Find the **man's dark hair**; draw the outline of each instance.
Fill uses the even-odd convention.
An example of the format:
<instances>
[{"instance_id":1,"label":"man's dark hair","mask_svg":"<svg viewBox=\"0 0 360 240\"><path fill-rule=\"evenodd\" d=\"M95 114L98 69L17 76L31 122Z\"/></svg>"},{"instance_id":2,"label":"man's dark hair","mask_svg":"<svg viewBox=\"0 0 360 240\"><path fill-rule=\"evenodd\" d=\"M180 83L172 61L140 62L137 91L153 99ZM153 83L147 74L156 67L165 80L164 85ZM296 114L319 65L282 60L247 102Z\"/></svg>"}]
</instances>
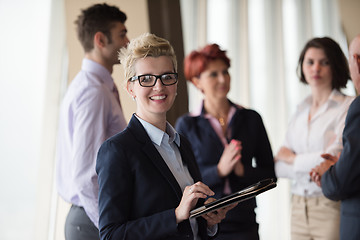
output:
<instances>
[{"instance_id":1,"label":"man's dark hair","mask_svg":"<svg viewBox=\"0 0 360 240\"><path fill-rule=\"evenodd\" d=\"M124 12L120 11L118 7L108 5L104 3L105 4L96 4L86 9L82 10L82 13L78 17L75 23L77 27L77 31L78 37L85 51L85 52L89 52L93 47L93 39L96 32L103 32L110 42L111 44L111 34L110 30L115 22L120 22L124 24L127 18L126 14Z\"/></svg>"}]
</instances>

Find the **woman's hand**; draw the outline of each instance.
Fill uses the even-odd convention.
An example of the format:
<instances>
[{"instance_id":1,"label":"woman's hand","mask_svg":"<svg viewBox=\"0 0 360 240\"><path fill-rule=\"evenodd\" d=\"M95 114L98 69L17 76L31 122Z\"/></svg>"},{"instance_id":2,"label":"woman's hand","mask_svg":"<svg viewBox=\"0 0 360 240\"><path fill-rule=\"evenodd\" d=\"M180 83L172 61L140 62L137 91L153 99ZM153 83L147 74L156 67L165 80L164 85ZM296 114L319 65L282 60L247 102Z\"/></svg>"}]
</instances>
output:
<instances>
[{"instance_id":1,"label":"woman's hand","mask_svg":"<svg viewBox=\"0 0 360 240\"><path fill-rule=\"evenodd\" d=\"M218 173L220 177L224 177L229 175L234 169L236 165L236 164L240 163L242 165L240 161L241 157L241 148L242 150L241 142L237 140L233 139L230 143L225 146L224 151L221 157L217 166Z\"/></svg>"},{"instance_id":2,"label":"woman's hand","mask_svg":"<svg viewBox=\"0 0 360 240\"><path fill-rule=\"evenodd\" d=\"M237 203L236 203L228 206L206 214L202 215L203 218L207 220L207 226L210 228L215 225L219 223L226 217L226 213L237 205ZM210 198L204 203L206 204L214 201L217 199L211 198Z\"/></svg>"},{"instance_id":3,"label":"woman's hand","mask_svg":"<svg viewBox=\"0 0 360 240\"><path fill-rule=\"evenodd\" d=\"M292 150L288 148L283 146L284 147L281 147L274 159L276 163L276 161L283 161L289 164L293 164L294 160L296 156L296 155Z\"/></svg>"},{"instance_id":4,"label":"woman's hand","mask_svg":"<svg viewBox=\"0 0 360 240\"><path fill-rule=\"evenodd\" d=\"M214 193L208 186L201 182L198 182L190 186L185 187L181 201L179 205L175 210L176 222L179 223L189 218L190 216L190 212L195 206L199 198L207 198L208 196L212 196L215 194Z\"/></svg>"},{"instance_id":5,"label":"woman's hand","mask_svg":"<svg viewBox=\"0 0 360 240\"><path fill-rule=\"evenodd\" d=\"M244 166L242 162L240 161L238 162L237 162L234 168L234 172L237 176L242 177L244 176Z\"/></svg>"}]
</instances>

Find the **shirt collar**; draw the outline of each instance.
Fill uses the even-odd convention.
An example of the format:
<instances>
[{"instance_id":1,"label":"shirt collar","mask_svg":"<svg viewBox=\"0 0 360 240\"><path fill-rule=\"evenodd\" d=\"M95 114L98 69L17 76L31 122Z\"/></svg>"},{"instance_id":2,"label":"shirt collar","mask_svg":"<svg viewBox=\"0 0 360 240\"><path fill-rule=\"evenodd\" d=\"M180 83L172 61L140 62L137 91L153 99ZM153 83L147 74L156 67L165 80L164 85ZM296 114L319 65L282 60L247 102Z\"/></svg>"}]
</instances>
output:
<instances>
[{"instance_id":1,"label":"shirt collar","mask_svg":"<svg viewBox=\"0 0 360 240\"><path fill-rule=\"evenodd\" d=\"M165 132L151 124L144 120L139 117L135 114L135 116L140 122L142 124L153 143L154 143L159 146L160 146L165 135L165 134L169 136L169 144L173 143L172 142L176 143L177 146L180 147L180 137L179 135L173 127L167 121L166 124L166 132Z\"/></svg>"},{"instance_id":2,"label":"shirt collar","mask_svg":"<svg viewBox=\"0 0 360 240\"><path fill-rule=\"evenodd\" d=\"M329 98L329 101L334 103L335 104L341 104L343 101L343 97L344 99L345 95L339 91L335 89L334 88Z\"/></svg>"},{"instance_id":3,"label":"shirt collar","mask_svg":"<svg viewBox=\"0 0 360 240\"><path fill-rule=\"evenodd\" d=\"M87 58L84 58L82 62L82 70L88 72L95 75L111 90L113 90L114 86L114 82L110 72L103 66L100 64L94 61Z\"/></svg>"},{"instance_id":4,"label":"shirt collar","mask_svg":"<svg viewBox=\"0 0 360 240\"><path fill-rule=\"evenodd\" d=\"M344 96L345 95L336 89L333 89L326 103L325 104L329 107L333 105L337 105L342 103ZM307 96L304 100L299 106L300 109L303 109L307 107L311 106L312 102L312 95Z\"/></svg>"},{"instance_id":5,"label":"shirt collar","mask_svg":"<svg viewBox=\"0 0 360 240\"><path fill-rule=\"evenodd\" d=\"M203 116L205 118L212 118L212 116L206 112L204 105L204 101L202 101L202 103L195 109L189 114L192 116ZM235 113L237 108L242 108L242 106L236 105L229 100L230 104L229 115L228 113L228 118L231 118Z\"/></svg>"}]
</instances>

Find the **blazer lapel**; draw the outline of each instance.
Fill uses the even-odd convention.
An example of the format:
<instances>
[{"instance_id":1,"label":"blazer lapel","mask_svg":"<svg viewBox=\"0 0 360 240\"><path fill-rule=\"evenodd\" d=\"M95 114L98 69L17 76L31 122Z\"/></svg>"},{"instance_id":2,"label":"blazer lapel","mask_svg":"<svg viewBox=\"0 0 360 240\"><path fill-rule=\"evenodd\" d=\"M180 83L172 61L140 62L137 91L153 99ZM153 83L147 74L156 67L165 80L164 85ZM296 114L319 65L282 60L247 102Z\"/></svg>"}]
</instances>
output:
<instances>
[{"instance_id":1,"label":"blazer lapel","mask_svg":"<svg viewBox=\"0 0 360 240\"><path fill-rule=\"evenodd\" d=\"M168 182L171 186L179 199L180 200L182 196L182 192L180 187L178 183L172 173L163 159L160 154L154 146L150 138L146 132L142 125L134 115L133 115L129 123L128 127L134 135L138 142L140 143L141 147L140 147L143 152L149 159L164 177Z\"/></svg>"}]
</instances>

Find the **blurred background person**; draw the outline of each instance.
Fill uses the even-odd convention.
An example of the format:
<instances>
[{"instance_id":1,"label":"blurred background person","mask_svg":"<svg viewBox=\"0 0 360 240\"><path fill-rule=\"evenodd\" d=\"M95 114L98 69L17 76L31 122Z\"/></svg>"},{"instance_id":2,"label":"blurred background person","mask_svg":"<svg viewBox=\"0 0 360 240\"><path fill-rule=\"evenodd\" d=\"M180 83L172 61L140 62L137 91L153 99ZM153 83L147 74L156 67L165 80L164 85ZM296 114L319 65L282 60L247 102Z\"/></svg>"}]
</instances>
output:
<instances>
[{"instance_id":1,"label":"blurred background person","mask_svg":"<svg viewBox=\"0 0 360 240\"><path fill-rule=\"evenodd\" d=\"M127 91L136 102L136 111L133 115L127 128L122 132L107 140L99 150L96 167L99 183L99 202L100 218L99 225L101 239L198 239L208 239L217 233L217 223L225 217L226 212L231 206L220 210L216 213L209 213L201 217L189 219L190 210L204 203L204 198L214 195L213 191L201 181L201 176L189 142L182 136L167 122L166 115L172 106L176 97L178 80L176 57L173 48L167 40L147 33L131 41L127 49L123 49L120 54L120 60L124 67Z\"/></svg>"},{"instance_id":2,"label":"blurred background person","mask_svg":"<svg viewBox=\"0 0 360 240\"><path fill-rule=\"evenodd\" d=\"M323 161L321 154L326 153L337 155L342 149L342 133L348 108L354 98L341 93L340 89L345 88L350 75L347 61L339 45L332 38L324 37L322 38L314 38L308 41L301 52L298 63L298 69L300 81L310 86L311 94L300 103L290 121L284 142L275 157L277 177L283 177L292 179L292 193L291 236L293 240L316 239L339 239L340 207L340 202L332 201L323 196L321 188L309 179L309 171Z\"/></svg>"},{"instance_id":3,"label":"blurred background person","mask_svg":"<svg viewBox=\"0 0 360 240\"><path fill-rule=\"evenodd\" d=\"M228 70L230 66L230 61L225 51L221 50L217 44L210 44L197 51L193 51L184 60L184 70L186 79L193 83L203 94L204 98L198 109L179 118L176 123L177 131L191 141L191 145L197 161L204 181L215 193L215 198L221 198L261 180L268 178L275 178L274 165L272 152L268 137L260 115L253 110L247 109L232 102L227 97L230 87L230 76ZM258 228L255 211L256 205L256 199L251 199L239 204L233 209L228 212L226 218L220 224L220 232L217 239L244 239L251 240L259 239Z\"/></svg>"},{"instance_id":4,"label":"blurred background person","mask_svg":"<svg viewBox=\"0 0 360 240\"><path fill-rule=\"evenodd\" d=\"M96 156L100 146L106 139L123 130L126 126L126 121L123 114L117 89L112 77L113 65L119 63L117 57L119 49L126 46L129 41L127 37L127 30L124 24L127 18L125 14L116 7L105 4L95 4L83 10L75 22L76 24L78 37L85 51L85 57L83 58L81 70L69 86L63 100L60 110L60 116L58 134L56 176L58 194L66 201L72 204L65 223L65 239L70 240L85 240L99 239L98 224L99 215L98 210L98 184L95 170Z\"/></svg>"}]
</instances>

